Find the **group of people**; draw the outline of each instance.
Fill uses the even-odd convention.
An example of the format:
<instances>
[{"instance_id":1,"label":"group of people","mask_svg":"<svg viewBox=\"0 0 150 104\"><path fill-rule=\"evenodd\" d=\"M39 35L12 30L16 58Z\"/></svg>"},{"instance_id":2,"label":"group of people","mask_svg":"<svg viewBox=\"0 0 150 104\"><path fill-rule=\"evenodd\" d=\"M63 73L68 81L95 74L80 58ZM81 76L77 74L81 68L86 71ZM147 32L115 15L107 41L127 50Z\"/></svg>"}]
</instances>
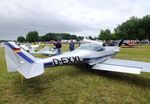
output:
<instances>
[{"instance_id":1,"label":"group of people","mask_svg":"<svg viewBox=\"0 0 150 104\"><path fill-rule=\"evenodd\" d=\"M61 53L61 49L62 45L60 41L58 40L52 44L54 45L56 50L57 50L57 54L56 55L62 54ZM75 44L72 39L69 43L69 50L72 51L74 50Z\"/></svg>"}]
</instances>

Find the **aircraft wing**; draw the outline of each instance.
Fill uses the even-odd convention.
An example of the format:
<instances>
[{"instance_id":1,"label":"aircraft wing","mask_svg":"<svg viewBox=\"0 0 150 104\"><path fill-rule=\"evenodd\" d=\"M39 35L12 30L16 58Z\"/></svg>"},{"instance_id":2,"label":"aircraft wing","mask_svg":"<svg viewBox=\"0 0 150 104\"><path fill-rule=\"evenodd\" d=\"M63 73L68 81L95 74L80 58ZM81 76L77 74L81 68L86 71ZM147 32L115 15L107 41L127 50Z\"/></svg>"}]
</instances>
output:
<instances>
[{"instance_id":1,"label":"aircraft wing","mask_svg":"<svg viewBox=\"0 0 150 104\"><path fill-rule=\"evenodd\" d=\"M95 64L92 68L93 69L108 71L119 72L125 73L140 74L140 72L150 72L150 63L146 62L132 61L127 60L115 59L111 59L104 61L105 62Z\"/></svg>"},{"instance_id":2,"label":"aircraft wing","mask_svg":"<svg viewBox=\"0 0 150 104\"><path fill-rule=\"evenodd\" d=\"M38 52L49 51L50 51L51 48L49 46L45 46L45 47L38 51Z\"/></svg>"}]
</instances>

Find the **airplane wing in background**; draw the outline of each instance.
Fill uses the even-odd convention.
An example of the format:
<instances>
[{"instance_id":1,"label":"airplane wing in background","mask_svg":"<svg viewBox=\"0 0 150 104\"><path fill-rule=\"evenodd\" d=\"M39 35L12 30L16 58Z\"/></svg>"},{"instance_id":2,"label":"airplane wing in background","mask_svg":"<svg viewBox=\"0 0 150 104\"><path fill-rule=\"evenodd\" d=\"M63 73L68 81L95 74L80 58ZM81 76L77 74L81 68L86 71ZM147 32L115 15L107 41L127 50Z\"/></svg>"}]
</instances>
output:
<instances>
[{"instance_id":1,"label":"airplane wing in background","mask_svg":"<svg viewBox=\"0 0 150 104\"><path fill-rule=\"evenodd\" d=\"M140 72L150 72L150 63L146 62L131 61L118 59L111 59L107 60L102 63L98 63L93 66L92 69L100 70L109 71L117 72L128 73L136 74L140 74Z\"/></svg>"},{"instance_id":2,"label":"airplane wing in background","mask_svg":"<svg viewBox=\"0 0 150 104\"><path fill-rule=\"evenodd\" d=\"M38 51L38 52L49 51L52 49L48 46L45 46L45 47Z\"/></svg>"}]
</instances>

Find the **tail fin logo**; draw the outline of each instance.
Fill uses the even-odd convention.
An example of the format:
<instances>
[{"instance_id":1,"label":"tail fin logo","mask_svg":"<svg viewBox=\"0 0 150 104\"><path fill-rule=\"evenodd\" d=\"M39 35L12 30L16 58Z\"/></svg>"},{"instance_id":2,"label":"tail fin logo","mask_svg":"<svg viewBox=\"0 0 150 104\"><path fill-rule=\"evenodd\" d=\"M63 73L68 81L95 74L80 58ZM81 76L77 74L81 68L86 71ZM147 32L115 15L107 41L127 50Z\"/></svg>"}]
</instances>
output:
<instances>
[{"instance_id":1,"label":"tail fin logo","mask_svg":"<svg viewBox=\"0 0 150 104\"><path fill-rule=\"evenodd\" d=\"M34 60L33 60L23 52L22 53L21 48L17 47L16 48L13 44L9 43L5 43L5 45L6 45L10 48L21 57L29 63L34 63Z\"/></svg>"},{"instance_id":2,"label":"tail fin logo","mask_svg":"<svg viewBox=\"0 0 150 104\"><path fill-rule=\"evenodd\" d=\"M19 48L13 48L14 52L19 53L17 52L21 52L21 49Z\"/></svg>"}]
</instances>

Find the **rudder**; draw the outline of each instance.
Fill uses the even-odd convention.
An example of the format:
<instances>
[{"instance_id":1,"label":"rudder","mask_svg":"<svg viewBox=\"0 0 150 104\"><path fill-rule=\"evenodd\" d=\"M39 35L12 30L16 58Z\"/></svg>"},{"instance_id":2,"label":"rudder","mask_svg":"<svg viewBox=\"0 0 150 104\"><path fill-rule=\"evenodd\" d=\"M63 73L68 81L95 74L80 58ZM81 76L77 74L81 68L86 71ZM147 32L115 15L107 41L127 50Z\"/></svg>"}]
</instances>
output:
<instances>
[{"instance_id":1,"label":"rudder","mask_svg":"<svg viewBox=\"0 0 150 104\"><path fill-rule=\"evenodd\" d=\"M33 56L24 50L22 49L17 45L13 42L6 42L4 48L5 46L5 53L7 66L8 72L12 72L19 71L24 77L28 79L29 78L31 78L42 74L43 72L44 74L44 67L43 63L39 62L38 59L37 59Z\"/></svg>"}]
</instances>

